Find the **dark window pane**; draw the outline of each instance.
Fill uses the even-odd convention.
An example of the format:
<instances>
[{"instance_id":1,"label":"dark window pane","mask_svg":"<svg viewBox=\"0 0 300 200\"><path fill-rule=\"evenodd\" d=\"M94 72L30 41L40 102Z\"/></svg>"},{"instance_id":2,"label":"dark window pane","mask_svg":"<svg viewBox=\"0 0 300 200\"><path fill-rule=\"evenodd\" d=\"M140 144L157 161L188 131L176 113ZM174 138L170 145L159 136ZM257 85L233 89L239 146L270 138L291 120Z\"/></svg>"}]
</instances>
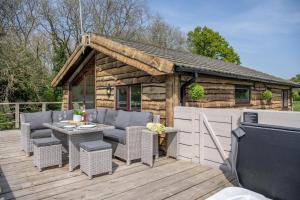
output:
<instances>
[{"instance_id":1,"label":"dark window pane","mask_svg":"<svg viewBox=\"0 0 300 200\"><path fill-rule=\"evenodd\" d=\"M128 91L127 87L118 87L117 90L117 109L127 110L128 108L128 101L127 103L128 97Z\"/></svg>"},{"instance_id":2,"label":"dark window pane","mask_svg":"<svg viewBox=\"0 0 300 200\"><path fill-rule=\"evenodd\" d=\"M85 101L86 109L90 109L94 108L94 100L95 96L94 98L95 90L95 76L93 75L89 75L87 76L86 77L86 88Z\"/></svg>"},{"instance_id":3,"label":"dark window pane","mask_svg":"<svg viewBox=\"0 0 300 200\"><path fill-rule=\"evenodd\" d=\"M283 108L288 108L288 90L283 90L282 94Z\"/></svg>"},{"instance_id":4,"label":"dark window pane","mask_svg":"<svg viewBox=\"0 0 300 200\"><path fill-rule=\"evenodd\" d=\"M139 85L134 85L130 87L131 94L130 101L130 110L139 111L141 110L141 86Z\"/></svg>"},{"instance_id":5,"label":"dark window pane","mask_svg":"<svg viewBox=\"0 0 300 200\"><path fill-rule=\"evenodd\" d=\"M236 103L250 103L250 89L246 87L236 87L235 90L235 99Z\"/></svg>"}]
</instances>

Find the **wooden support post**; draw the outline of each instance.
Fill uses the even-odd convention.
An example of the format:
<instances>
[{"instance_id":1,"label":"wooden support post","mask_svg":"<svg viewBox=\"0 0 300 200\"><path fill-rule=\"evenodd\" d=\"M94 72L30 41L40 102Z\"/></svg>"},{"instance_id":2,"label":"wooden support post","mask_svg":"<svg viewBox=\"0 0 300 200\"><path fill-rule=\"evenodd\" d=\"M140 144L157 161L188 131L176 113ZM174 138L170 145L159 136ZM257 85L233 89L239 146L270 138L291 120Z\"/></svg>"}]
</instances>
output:
<instances>
[{"instance_id":1,"label":"wooden support post","mask_svg":"<svg viewBox=\"0 0 300 200\"><path fill-rule=\"evenodd\" d=\"M179 84L180 86L179 80L179 76L177 75L169 74L171 75L167 75L166 80L166 125L170 127L173 127L174 123L174 107L179 105L180 100L179 99L180 95L179 94Z\"/></svg>"},{"instance_id":2,"label":"wooden support post","mask_svg":"<svg viewBox=\"0 0 300 200\"><path fill-rule=\"evenodd\" d=\"M20 119L19 104L20 103L16 103L15 106L15 127L17 130L20 126L19 127Z\"/></svg>"},{"instance_id":3,"label":"wooden support post","mask_svg":"<svg viewBox=\"0 0 300 200\"><path fill-rule=\"evenodd\" d=\"M42 112L45 112L46 110L46 103L44 101L42 104Z\"/></svg>"}]
</instances>

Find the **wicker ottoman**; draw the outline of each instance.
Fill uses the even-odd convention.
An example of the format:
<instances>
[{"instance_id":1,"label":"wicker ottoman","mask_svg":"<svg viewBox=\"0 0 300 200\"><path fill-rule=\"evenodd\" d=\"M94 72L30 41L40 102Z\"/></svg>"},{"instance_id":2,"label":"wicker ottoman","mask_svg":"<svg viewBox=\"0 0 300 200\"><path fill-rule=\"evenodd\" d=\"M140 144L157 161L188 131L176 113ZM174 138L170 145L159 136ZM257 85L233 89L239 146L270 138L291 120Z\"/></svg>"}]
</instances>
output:
<instances>
[{"instance_id":1,"label":"wicker ottoman","mask_svg":"<svg viewBox=\"0 0 300 200\"><path fill-rule=\"evenodd\" d=\"M42 138L40 139L34 139L33 142L33 146L34 156L33 160L34 164L39 170L41 172L43 168L58 165L60 168L62 165L62 145L60 141L54 138Z\"/></svg>"},{"instance_id":2,"label":"wicker ottoman","mask_svg":"<svg viewBox=\"0 0 300 200\"><path fill-rule=\"evenodd\" d=\"M86 142L80 144L80 170L89 176L89 180L90 178L91 180L94 175L98 175L103 173L107 173L112 174L112 149L111 144L105 142L101 140L96 141Z\"/></svg>"}]
</instances>

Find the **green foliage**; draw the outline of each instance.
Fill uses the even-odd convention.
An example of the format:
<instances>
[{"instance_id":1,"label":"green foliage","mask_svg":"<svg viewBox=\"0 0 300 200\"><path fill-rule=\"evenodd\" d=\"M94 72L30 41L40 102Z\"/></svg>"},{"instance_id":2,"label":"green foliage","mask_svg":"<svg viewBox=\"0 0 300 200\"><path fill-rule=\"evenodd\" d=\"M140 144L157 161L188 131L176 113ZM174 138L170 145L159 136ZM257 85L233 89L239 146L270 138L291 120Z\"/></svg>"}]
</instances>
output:
<instances>
[{"instance_id":1,"label":"green foliage","mask_svg":"<svg viewBox=\"0 0 300 200\"><path fill-rule=\"evenodd\" d=\"M273 95L271 91L270 90L267 90L263 91L261 95L262 97L262 99L270 101L272 99Z\"/></svg>"},{"instance_id":2,"label":"green foliage","mask_svg":"<svg viewBox=\"0 0 300 200\"><path fill-rule=\"evenodd\" d=\"M300 95L298 91L293 91L292 93L292 97L294 101L300 101Z\"/></svg>"},{"instance_id":3,"label":"green foliage","mask_svg":"<svg viewBox=\"0 0 300 200\"><path fill-rule=\"evenodd\" d=\"M53 70L54 74L57 74L63 66L65 63L68 57L67 46L68 45L61 44L57 45L53 44L54 48L52 61L53 63Z\"/></svg>"},{"instance_id":4,"label":"green foliage","mask_svg":"<svg viewBox=\"0 0 300 200\"><path fill-rule=\"evenodd\" d=\"M193 30L195 31L190 31L188 34L188 47L190 51L196 54L197 54L209 57L222 60L227 62L231 62L237 64L241 64L239 55L234 51L233 47L229 45L225 38L221 36L218 32L215 32L211 29L205 26L203 28L201 27L197 27Z\"/></svg>"},{"instance_id":5,"label":"green foliage","mask_svg":"<svg viewBox=\"0 0 300 200\"><path fill-rule=\"evenodd\" d=\"M300 100L298 101L294 101L293 104L293 111L300 111Z\"/></svg>"},{"instance_id":6,"label":"green foliage","mask_svg":"<svg viewBox=\"0 0 300 200\"><path fill-rule=\"evenodd\" d=\"M74 115L81 115L82 113L80 110L74 109L73 112Z\"/></svg>"},{"instance_id":7,"label":"green foliage","mask_svg":"<svg viewBox=\"0 0 300 200\"><path fill-rule=\"evenodd\" d=\"M201 85L197 83L193 83L193 84L189 86L188 91L188 95L192 100L197 101L195 100L199 100L203 97L204 97L205 92L203 86L201 86Z\"/></svg>"},{"instance_id":8,"label":"green foliage","mask_svg":"<svg viewBox=\"0 0 300 200\"><path fill-rule=\"evenodd\" d=\"M13 127L12 120L11 118L7 116L4 112L0 111L0 130L11 129Z\"/></svg>"},{"instance_id":9,"label":"green foliage","mask_svg":"<svg viewBox=\"0 0 300 200\"><path fill-rule=\"evenodd\" d=\"M295 75L292 79L291 77L291 81L298 83L300 83L300 74Z\"/></svg>"}]
</instances>

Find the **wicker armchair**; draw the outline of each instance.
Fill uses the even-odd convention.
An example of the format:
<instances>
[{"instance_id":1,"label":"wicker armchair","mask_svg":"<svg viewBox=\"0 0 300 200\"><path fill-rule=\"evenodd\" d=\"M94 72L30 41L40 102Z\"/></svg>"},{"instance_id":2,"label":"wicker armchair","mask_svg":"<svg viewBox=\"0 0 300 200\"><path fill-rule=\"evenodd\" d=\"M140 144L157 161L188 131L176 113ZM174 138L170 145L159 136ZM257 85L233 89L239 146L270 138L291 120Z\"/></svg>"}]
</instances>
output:
<instances>
[{"instance_id":1,"label":"wicker armchair","mask_svg":"<svg viewBox=\"0 0 300 200\"><path fill-rule=\"evenodd\" d=\"M113 151L113 155L124 160L126 160L126 165L130 165L131 161L134 160L141 159L141 150L142 134L142 130L147 128L144 126L129 126L131 127L126 127L126 134L125 141L124 143L120 142L113 141L104 137L104 140L112 144ZM157 122L156 123L160 121L160 116L158 115L154 115L153 118L153 122Z\"/></svg>"}]
</instances>

